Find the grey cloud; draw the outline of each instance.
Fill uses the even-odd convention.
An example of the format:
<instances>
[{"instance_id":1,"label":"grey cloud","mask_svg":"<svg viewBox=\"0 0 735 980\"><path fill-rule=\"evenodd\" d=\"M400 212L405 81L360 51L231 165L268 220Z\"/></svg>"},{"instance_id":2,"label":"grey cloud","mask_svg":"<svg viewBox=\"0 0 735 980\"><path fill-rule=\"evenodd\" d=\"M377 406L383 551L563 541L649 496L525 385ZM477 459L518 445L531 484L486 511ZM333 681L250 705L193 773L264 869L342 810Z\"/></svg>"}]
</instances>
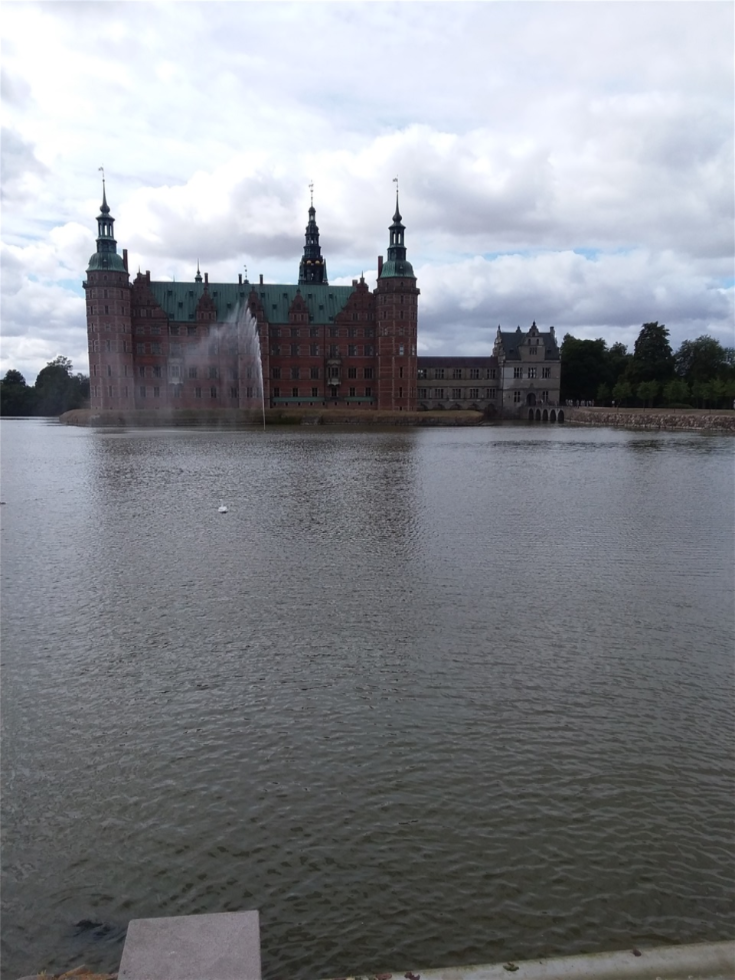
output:
<instances>
[{"instance_id":1,"label":"grey cloud","mask_svg":"<svg viewBox=\"0 0 735 980\"><path fill-rule=\"evenodd\" d=\"M3 290L28 298L12 307L14 331L45 330L42 296L67 318L69 344L83 342L83 326L48 283L68 276L94 249L98 164L106 164L119 244L156 277L192 272L197 256L212 273L247 267L273 281L294 281L302 248L310 178L315 178L317 217L330 276L375 266L375 255L385 252L392 209L392 177L399 173L409 256L420 275L422 338L443 350L486 350L494 328L536 320L584 335L628 338L646 318L666 321L675 339L731 329L732 292L721 289L732 277L732 7L725 4L578 4L338 5L128 4L46 3L40 22L32 5L11 5L4 105L13 137L7 145L14 208L6 208L5 239L22 246L22 264L8 271ZM36 29L47 32L52 91L39 73ZM73 222L89 230L79 238L53 235ZM572 249L599 249L598 264L571 255ZM309 62L319 66L304 85L306 26ZM38 156L54 162L51 175L38 171ZM38 155L24 137L38 132ZM366 51L371 53L371 72L361 71ZM28 274L43 280L26 293ZM617 252L648 256L637 262ZM243 179L232 175L241 161Z\"/></svg>"},{"instance_id":2,"label":"grey cloud","mask_svg":"<svg viewBox=\"0 0 735 980\"><path fill-rule=\"evenodd\" d=\"M11 77L10 73L3 68L0 72L0 97L4 104L13 106L19 109L23 109L27 107L31 100L31 88L27 81L21 77L15 76Z\"/></svg>"},{"instance_id":3,"label":"grey cloud","mask_svg":"<svg viewBox=\"0 0 735 980\"><path fill-rule=\"evenodd\" d=\"M24 140L17 131L4 127L0 136L0 167L2 174L2 187L0 191L0 200L17 202L19 198L26 197L27 191L24 186L28 175L45 176L49 169L36 158L33 144Z\"/></svg>"}]
</instances>

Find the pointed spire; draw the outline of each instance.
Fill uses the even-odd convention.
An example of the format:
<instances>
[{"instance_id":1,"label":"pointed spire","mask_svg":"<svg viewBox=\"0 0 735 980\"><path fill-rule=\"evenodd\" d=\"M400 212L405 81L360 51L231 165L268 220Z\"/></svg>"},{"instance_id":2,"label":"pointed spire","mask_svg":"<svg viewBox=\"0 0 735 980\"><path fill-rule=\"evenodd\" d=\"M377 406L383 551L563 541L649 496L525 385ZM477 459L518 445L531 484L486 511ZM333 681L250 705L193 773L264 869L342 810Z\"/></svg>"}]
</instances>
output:
<instances>
[{"instance_id":1,"label":"pointed spire","mask_svg":"<svg viewBox=\"0 0 735 980\"><path fill-rule=\"evenodd\" d=\"M195 278L195 282L200 283L202 282L202 277L200 272L200 268L199 259L197 259L197 270Z\"/></svg>"},{"instance_id":2,"label":"pointed spire","mask_svg":"<svg viewBox=\"0 0 735 980\"><path fill-rule=\"evenodd\" d=\"M96 243L96 253L90 259L88 271L103 269L115 271L126 271L123 259L117 253L117 243L114 237L114 219L111 215L106 199L106 192L104 170L101 166L98 171L102 171L103 195L100 213L97 218L98 232Z\"/></svg>"},{"instance_id":3,"label":"pointed spire","mask_svg":"<svg viewBox=\"0 0 735 980\"><path fill-rule=\"evenodd\" d=\"M106 200L106 195L105 178L104 167L100 166L98 169L102 174L103 196L101 208L101 214L110 214L110 209Z\"/></svg>"},{"instance_id":4,"label":"pointed spire","mask_svg":"<svg viewBox=\"0 0 735 980\"><path fill-rule=\"evenodd\" d=\"M398 195L398 177L393 179L396 184L396 209L389 230L389 246L387 252L387 260L379 271L379 279L398 277L403 278L415 278L411 263L407 261L405 244L404 240L405 230L399 208Z\"/></svg>"},{"instance_id":5,"label":"pointed spire","mask_svg":"<svg viewBox=\"0 0 735 980\"><path fill-rule=\"evenodd\" d=\"M305 242L303 255L299 268L298 283L309 283L328 284L326 268L326 263L321 254L321 248L319 242L319 230L315 218L315 210L313 202L313 181L309 185L311 201L308 213L309 218L305 234Z\"/></svg>"}]
</instances>

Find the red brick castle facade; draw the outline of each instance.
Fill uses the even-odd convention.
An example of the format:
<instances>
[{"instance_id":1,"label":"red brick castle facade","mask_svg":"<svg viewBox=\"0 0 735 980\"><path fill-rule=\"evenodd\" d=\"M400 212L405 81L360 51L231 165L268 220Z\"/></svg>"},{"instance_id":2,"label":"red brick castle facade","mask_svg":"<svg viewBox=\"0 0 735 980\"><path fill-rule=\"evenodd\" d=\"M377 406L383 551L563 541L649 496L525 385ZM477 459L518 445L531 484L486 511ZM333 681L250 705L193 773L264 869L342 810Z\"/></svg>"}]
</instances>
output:
<instances>
[{"instance_id":1,"label":"red brick castle facade","mask_svg":"<svg viewBox=\"0 0 735 980\"><path fill-rule=\"evenodd\" d=\"M126 249L118 256L112 218L103 187L96 252L91 256L85 281L92 409L256 408L260 406L260 370L242 339L242 318L249 313L255 322L260 346L265 406L353 407L411 411L417 409L417 356L418 290L412 266L406 257L405 230L396 200L386 260L379 256L377 287L371 291L362 277L350 286L329 286L312 201L297 285L251 283L239 277L238 283L210 283L206 273L187 283L152 281L148 271L130 282Z\"/></svg>"}]
</instances>

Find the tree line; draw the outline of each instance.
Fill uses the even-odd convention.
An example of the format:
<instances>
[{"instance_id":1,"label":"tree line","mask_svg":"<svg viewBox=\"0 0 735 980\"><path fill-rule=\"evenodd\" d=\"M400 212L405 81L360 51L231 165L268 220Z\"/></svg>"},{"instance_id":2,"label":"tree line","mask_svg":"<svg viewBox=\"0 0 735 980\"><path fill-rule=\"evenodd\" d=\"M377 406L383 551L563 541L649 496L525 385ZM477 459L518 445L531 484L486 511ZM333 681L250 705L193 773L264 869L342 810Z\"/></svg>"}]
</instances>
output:
<instances>
[{"instance_id":1,"label":"tree line","mask_svg":"<svg viewBox=\"0 0 735 980\"><path fill-rule=\"evenodd\" d=\"M17 370L8 370L0 382L0 416L58 416L69 410L84 407L89 402L89 377L80 373L74 374L71 360L63 356L58 356L40 371L33 386L28 385L23 375Z\"/></svg>"},{"instance_id":2,"label":"tree line","mask_svg":"<svg viewBox=\"0 0 735 980\"><path fill-rule=\"evenodd\" d=\"M718 341L708 336L684 341L675 353L670 346L668 329L657 321L643 324L631 354L623 343L615 343L609 347L603 339L581 341L566 333L561 346L561 401L594 401L595 405L612 406L731 408L735 397L735 348L724 348Z\"/></svg>"}]
</instances>

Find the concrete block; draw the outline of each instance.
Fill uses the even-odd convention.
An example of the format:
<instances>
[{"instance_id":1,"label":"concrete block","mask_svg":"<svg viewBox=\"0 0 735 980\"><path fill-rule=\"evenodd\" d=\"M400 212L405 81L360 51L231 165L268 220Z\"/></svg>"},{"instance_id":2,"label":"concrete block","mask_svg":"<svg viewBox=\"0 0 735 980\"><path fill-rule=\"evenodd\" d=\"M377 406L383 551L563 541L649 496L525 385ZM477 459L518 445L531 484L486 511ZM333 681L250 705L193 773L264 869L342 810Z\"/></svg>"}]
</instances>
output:
<instances>
[{"instance_id":1,"label":"concrete block","mask_svg":"<svg viewBox=\"0 0 735 980\"><path fill-rule=\"evenodd\" d=\"M259 911L235 912L132 920L129 924L119 972L119 980L261 980L259 921Z\"/></svg>"}]
</instances>

